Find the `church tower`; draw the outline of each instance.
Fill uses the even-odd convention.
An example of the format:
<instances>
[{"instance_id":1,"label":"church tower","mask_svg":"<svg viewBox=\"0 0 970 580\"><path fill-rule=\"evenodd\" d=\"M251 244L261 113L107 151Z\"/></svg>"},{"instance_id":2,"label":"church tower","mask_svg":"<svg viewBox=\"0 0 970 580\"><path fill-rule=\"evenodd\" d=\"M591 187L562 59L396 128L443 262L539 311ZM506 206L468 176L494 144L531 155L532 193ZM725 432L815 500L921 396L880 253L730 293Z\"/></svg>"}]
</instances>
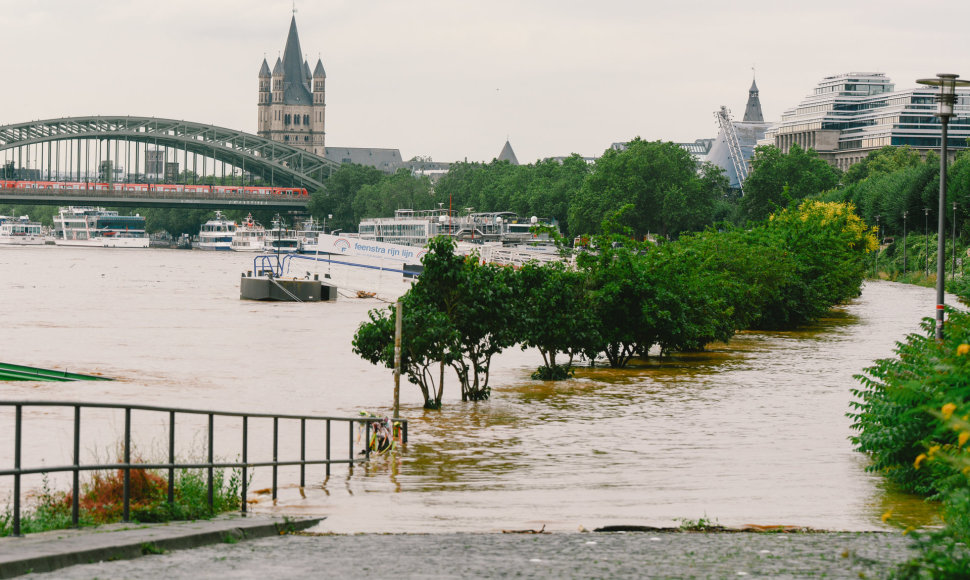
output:
<instances>
[{"instance_id":1,"label":"church tower","mask_svg":"<svg viewBox=\"0 0 970 580\"><path fill-rule=\"evenodd\" d=\"M743 122L750 122L763 123L764 120L760 103L758 86L753 78L752 84L749 90L749 95L743 119Z\"/></svg>"},{"instance_id":2,"label":"church tower","mask_svg":"<svg viewBox=\"0 0 970 580\"><path fill-rule=\"evenodd\" d=\"M318 60L316 70L311 74L310 68L302 53L294 15L291 22L282 57L278 58L271 73L265 57L259 72L258 127L257 134L265 138L295 146L320 156L325 156L325 74L322 61Z\"/></svg>"}]
</instances>

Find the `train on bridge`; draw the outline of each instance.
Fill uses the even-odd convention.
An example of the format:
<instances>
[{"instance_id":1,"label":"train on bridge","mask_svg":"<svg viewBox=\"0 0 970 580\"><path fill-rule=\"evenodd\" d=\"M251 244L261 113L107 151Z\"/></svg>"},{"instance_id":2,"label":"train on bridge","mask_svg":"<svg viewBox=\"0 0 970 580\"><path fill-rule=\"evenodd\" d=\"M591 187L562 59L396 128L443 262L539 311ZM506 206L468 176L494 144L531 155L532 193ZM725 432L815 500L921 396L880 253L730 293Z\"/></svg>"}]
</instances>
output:
<instances>
[{"instance_id":1,"label":"train on bridge","mask_svg":"<svg viewBox=\"0 0 970 580\"><path fill-rule=\"evenodd\" d=\"M306 188L288 187L217 185L148 183L98 182L31 181L19 180L0 180L0 188L7 189L52 190L65 191L74 190L132 192L144 192L206 194L214 193L227 195L242 194L248 197L261 195L300 198L308 197L308 192Z\"/></svg>"}]
</instances>

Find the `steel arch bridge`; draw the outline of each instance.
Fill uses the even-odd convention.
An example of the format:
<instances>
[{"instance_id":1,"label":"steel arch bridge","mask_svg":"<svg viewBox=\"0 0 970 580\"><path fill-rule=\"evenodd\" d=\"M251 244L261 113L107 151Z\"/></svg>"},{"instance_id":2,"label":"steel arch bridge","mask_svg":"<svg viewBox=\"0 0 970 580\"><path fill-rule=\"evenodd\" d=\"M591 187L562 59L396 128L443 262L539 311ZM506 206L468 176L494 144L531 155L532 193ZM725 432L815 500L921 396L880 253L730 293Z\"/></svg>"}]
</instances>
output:
<instances>
[{"instance_id":1,"label":"steel arch bridge","mask_svg":"<svg viewBox=\"0 0 970 580\"><path fill-rule=\"evenodd\" d=\"M340 164L290 145L232 129L188 121L149 117L117 116L91 116L42 120L0 126L0 151L33 147L36 155L43 159L44 144L48 146L46 161L49 167L53 156L49 147L56 142L77 140L126 142L163 147L185 155L186 160L190 154L212 159L216 162L232 166L275 185L287 187L304 187L312 191L324 188L323 182Z\"/></svg>"}]
</instances>

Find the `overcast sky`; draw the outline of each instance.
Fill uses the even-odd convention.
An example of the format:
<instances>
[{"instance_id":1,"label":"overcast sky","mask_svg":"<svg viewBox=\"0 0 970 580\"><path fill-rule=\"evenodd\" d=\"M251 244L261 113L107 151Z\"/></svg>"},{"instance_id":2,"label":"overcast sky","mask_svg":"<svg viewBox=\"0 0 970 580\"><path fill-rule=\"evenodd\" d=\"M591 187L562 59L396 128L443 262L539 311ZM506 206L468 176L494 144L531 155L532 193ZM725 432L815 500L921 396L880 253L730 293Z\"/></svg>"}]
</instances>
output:
<instances>
[{"instance_id":1,"label":"overcast sky","mask_svg":"<svg viewBox=\"0 0 970 580\"><path fill-rule=\"evenodd\" d=\"M950 71L970 79L970 0L866 1L620 0L296 0L296 16L302 48L312 68L320 56L327 71L327 146L399 148L404 158L427 154L437 161L492 160L509 137L520 162L575 152L595 157L612 143L640 136L649 140L691 141L716 135L714 112L721 104L742 116L754 66L766 120L773 121L808 94L822 77L843 72L884 71L900 89L915 86L915 79ZM5 80L0 125L65 116L130 114L182 119L256 132L257 74L264 55L272 66L283 49L294 3L289 0L0 0L0 43Z\"/></svg>"}]
</instances>

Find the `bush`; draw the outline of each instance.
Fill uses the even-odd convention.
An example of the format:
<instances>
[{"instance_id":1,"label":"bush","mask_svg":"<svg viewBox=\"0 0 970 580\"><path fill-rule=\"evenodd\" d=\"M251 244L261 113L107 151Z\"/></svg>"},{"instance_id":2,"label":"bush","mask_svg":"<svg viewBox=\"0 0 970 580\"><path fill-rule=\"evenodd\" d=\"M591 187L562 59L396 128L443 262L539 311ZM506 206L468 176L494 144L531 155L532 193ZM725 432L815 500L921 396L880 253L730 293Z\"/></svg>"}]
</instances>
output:
<instances>
[{"instance_id":1,"label":"bush","mask_svg":"<svg viewBox=\"0 0 970 580\"><path fill-rule=\"evenodd\" d=\"M897 345L895 358L879 360L858 377L864 387L853 391L858 399L849 415L854 421L853 428L860 433L851 439L858 449L871 457L872 463L867 469L881 473L904 490L942 500L945 528L928 534L919 534L919 555L897 571L900 577L953 577L960 574L970 574L970 552L966 549L970 539L970 451L966 448L970 435L970 314L950 310L944 329L944 340L935 340L935 321L928 318L922 322L923 334L913 334Z\"/></svg>"}]
</instances>

